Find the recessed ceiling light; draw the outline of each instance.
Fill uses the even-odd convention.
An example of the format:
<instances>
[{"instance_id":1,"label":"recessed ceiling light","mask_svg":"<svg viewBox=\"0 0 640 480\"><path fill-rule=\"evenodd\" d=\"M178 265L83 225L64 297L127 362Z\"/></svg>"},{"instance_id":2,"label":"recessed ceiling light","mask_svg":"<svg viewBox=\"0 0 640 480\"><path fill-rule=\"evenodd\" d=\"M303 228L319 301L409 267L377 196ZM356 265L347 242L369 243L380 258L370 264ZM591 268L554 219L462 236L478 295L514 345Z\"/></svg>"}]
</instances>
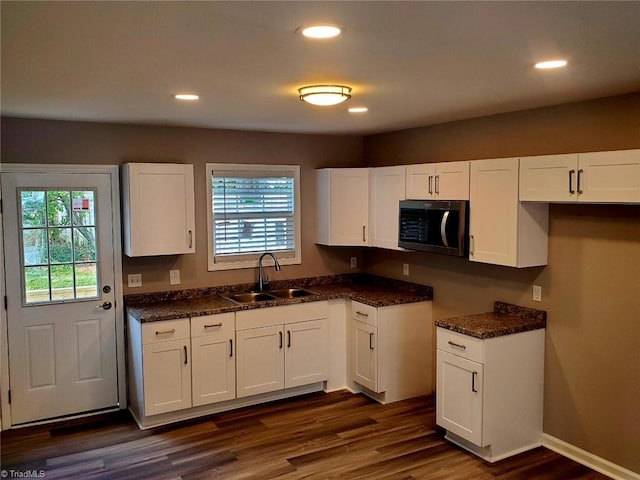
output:
<instances>
[{"instance_id":1,"label":"recessed ceiling light","mask_svg":"<svg viewBox=\"0 0 640 480\"><path fill-rule=\"evenodd\" d=\"M178 100L194 101L199 99L199 95L193 94L177 94L173 95L173 97Z\"/></svg>"},{"instance_id":2,"label":"recessed ceiling light","mask_svg":"<svg viewBox=\"0 0 640 480\"><path fill-rule=\"evenodd\" d=\"M348 112L353 113L364 113L368 111L368 108L366 107L352 107L348 109Z\"/></svg>"},{"instance_id":3,"label":"recessed ceiling light","mask_svg":"<svg viewBox=\"0 0 640 480\"><path fill-rule=\"evenodd\" d=\"M332 106L343 102L351 98L351 87L340 85L312 85L299 88L298 91L299 95L299 99L308 103L319 106Z\"/></svg>"},{"instance_id":4,"label":"recessed ceiling light","mask_svg":"<svg viewBox=\"0 0 640 480\"><path fill-rule=\"evenodd\" d=\"M559 68L563 67L567 65L567 61L565 60L552 60L548 61L545 61L539 62L535 64L535 68L540 69L552 69Z\"/></svg>"},{"instance_id":5,"label":"recessed ceiling light","mask_svg":"<svg viewBox=\"0 0 640 480\"><path fill-rule=\"evenodd\" d=\"M339 27L332 25L314 25L299 29L303 36L310 38L321 39L332 38L337 36L341 33L341 29Z\"/></svg>"}]
</instances>

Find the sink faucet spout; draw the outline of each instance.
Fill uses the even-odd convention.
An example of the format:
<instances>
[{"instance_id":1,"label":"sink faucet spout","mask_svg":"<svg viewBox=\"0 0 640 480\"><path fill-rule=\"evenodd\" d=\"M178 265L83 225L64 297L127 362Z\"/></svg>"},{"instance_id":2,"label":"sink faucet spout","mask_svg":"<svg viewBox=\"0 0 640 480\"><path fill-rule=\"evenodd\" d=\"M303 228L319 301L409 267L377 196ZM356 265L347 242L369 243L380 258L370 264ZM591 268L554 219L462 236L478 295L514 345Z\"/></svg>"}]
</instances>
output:
<instances>
[{"instance_id":1,"label":"sink faucet spout","mask_svg":"<svg viewBox=\"0 0 640 480\"><path fill-rule=\"evenodd\" d=\"M273 253L269 252L264 252L259 258L259 273L258 271L259 277L259 291L263 291L268 284L268 276L263 276L263 260L265 256L270 256L273 258L275 271L280 271L281 267L276 257Z\"/></svg>"}]
</instances>

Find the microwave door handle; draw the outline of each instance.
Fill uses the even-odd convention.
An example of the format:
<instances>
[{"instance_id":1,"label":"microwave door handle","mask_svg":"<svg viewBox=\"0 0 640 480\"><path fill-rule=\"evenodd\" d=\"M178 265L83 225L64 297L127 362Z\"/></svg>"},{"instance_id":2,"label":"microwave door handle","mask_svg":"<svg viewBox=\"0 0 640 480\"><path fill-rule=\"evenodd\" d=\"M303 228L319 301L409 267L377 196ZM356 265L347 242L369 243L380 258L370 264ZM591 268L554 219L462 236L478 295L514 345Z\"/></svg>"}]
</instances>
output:
<instances>
[{"instance_id":1,"label":"microwave door handle","mask_svg":"<svg viewBox=\"0 0 640 480\"><path fill-rule=\"evenodd\" d=\"M449 247L446 235L446 227L448 219L450 212L448 209L444 214L442 218L440 229L441 236L443 244L445 247Z\"/></svg>"}]
</instances>

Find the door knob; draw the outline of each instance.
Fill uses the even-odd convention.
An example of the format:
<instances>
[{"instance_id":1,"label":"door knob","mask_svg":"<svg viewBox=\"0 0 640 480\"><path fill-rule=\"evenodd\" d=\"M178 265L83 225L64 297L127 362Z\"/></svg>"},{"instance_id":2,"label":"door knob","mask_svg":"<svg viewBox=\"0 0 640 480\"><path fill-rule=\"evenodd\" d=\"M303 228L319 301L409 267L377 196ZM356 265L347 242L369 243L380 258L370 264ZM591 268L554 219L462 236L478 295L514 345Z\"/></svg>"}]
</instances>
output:
<instances>
[{"instance_id":1,"label":"door knob","mask_svg":"<svg viewBox=\"0 0 640 480\"><path fill-rule=\"evenodd\" d=\"M96 309L110 310L112 307L112 303L106 301L101 305L96 306Z\"/></svg>"}]
</instances>

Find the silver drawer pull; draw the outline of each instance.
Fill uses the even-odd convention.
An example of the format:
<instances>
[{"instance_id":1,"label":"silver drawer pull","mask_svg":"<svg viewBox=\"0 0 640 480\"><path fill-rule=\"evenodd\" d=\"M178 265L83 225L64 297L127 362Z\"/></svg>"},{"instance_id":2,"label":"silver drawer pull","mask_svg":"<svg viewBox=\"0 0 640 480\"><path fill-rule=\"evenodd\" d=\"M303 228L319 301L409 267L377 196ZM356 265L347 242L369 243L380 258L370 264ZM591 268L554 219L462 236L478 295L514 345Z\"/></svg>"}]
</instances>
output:
<instances>
[{"instance_id":1,"label":"silver drawer pull","mask_svg":"<svg viewBox=\"0 0 640 480\"><path fill-rule=\"evenodd\" d=\"M356 314L361 316L368 317L368 314L360 311L356 311Z\"/></svg>"},{"instance_id":2,"label":"silver drawer pull","mask_svg":"<svg viewBox=\"0 0 640 480\"><path fill-rule=\"evenodd\" d=\"M205 330L207 328L222 327L222 323L217 323L215 324L205 324L204 326Z\"/></svg>"},{"instance_id":3,"label":"silver drawer pull","mask_svg":"<svg viewBox=\"0 0 640 480\"><path fill-rule=\"evenodd\" d=\"M467 347L464 345L455 343L451 341L448 341L448 344L454 347L456 347L464 350Z\"/></svg>"}]
</instances>

